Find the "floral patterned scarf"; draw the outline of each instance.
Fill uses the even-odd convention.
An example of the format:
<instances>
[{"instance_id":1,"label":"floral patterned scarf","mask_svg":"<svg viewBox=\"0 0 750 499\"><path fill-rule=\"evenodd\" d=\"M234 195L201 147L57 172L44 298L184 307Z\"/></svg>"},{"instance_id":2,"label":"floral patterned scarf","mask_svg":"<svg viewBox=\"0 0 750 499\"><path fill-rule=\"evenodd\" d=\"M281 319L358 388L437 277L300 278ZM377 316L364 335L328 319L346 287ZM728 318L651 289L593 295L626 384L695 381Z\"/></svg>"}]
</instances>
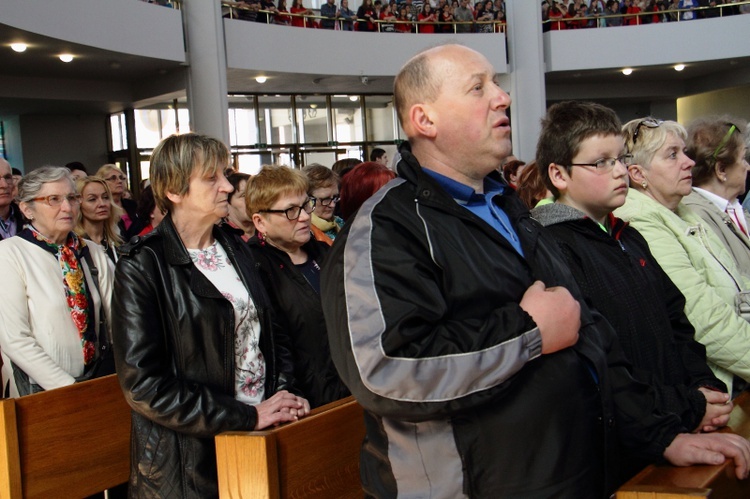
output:
<instances>
[{"instance_id":1,"label":"floral patterned scarf","mask_svg":"<svg viewBox=\"0 0 750 499\"><path fill-rule=\"evenodd\" d=\"M83 239L71 232L66 242L61 245L56 244L37 231L33 226L27 224L23 231L17 235L53 254L60 264L67 303L73 321L79 333L83 352L84 364L87 365L95 358L97 337L93 317L95 317L93 307L93 301L89 299L84 273L81 264L84 253L89 250Z\"/></svg>"}]
</instances>

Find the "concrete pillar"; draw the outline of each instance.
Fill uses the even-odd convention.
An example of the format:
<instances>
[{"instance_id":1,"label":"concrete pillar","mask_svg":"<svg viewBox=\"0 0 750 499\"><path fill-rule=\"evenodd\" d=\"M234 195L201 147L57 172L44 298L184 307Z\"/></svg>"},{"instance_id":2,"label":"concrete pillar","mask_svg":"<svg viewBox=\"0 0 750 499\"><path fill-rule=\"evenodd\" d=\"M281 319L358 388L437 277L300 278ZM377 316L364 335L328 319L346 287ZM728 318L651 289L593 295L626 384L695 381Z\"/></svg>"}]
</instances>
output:
<instances>
[{"instance_id":1,"label":"concrete pillar","mask_svg":"<svg viewBox=\"0 0 750 499\"><path fill-rule=\"evenodd\" d=\"M540 2L527 0L505 0L508 30L507 40L511 86L509 90L512 98L511 113L513 154L518 158L528 162L534 159L536 146L541 127L540 122L546 111L546 100L545 81Z\"/></svg>"},{"instance_id":2,"label":"concrete pillar","mask_svg":"<svg viewBox=\"0 0 750 499\"><path fill-rule=\"evenodd\" d=\"M222 140L228 145L230 139L228 118L227 77L226 53L223 23L220 2L208 0L182 0L182 8L188 66L187 97L191 120L191 129L196 132L212 136Z\"/></svg>"}]
</instances>

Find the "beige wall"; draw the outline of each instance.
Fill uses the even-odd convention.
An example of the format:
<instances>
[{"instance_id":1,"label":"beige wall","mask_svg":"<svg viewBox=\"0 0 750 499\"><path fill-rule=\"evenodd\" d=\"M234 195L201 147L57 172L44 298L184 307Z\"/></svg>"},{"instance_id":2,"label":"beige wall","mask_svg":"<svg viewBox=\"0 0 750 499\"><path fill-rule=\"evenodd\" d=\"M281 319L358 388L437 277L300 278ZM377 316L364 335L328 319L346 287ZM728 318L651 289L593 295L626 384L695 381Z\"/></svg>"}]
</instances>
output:
<instances>
[{"instance_id":1,"label":"beige wall","mask_svg":"<svg viewBox=\"0 0 750 499\"><path fill-rule=\"evenodd\" d=\"M680 123L687 124L696 118L704 115L721 114L728 114L740 117L746 120L750 120L750 87L738 87L708 92L677 99L677 119Z\"/></svg>"}]
</instances>

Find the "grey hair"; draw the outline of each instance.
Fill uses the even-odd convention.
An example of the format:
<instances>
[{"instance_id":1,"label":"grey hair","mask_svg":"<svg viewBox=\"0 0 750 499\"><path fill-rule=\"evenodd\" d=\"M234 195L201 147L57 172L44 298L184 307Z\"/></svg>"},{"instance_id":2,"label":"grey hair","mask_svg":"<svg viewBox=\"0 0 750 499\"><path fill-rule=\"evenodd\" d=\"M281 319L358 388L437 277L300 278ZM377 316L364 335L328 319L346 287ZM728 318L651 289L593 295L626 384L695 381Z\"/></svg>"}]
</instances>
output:
<instances>
[{"instance_id":1,"label":"grey hair","mask_svg":"<svg viewBox=\"0 0 750 499\"><path fill-rule=\"evenodd\" d=\"M22 202L30 202L38 193L42 188L44 184L58 181L64 179L68 180L71 186L72 190L76 190L74 180L69 169L57 166L45 166L40 168L33 170L24 176L20 181L18 185L18 200Z\"/></svg>"},{"instance_id":2,"label":"grey hair","mask_svg":"<svg viewBox=\"0 0 750 499\"><path fill-rule=\"evenodd\" d=\"M680 124L674 121L667 120L663 121L650 117L643 119L634 119L625 124L622 128L623 135L627 151L633 155L633 160L634 164L640 165L649 170L652 161L658 151L664 144L670 133L686 143L688 137L686 129ZM646 126L640 126L637 142L633 145L633 135L641 122L650 120L660 123L657 127L653 128Z\"/></svg>"}]
</instances>

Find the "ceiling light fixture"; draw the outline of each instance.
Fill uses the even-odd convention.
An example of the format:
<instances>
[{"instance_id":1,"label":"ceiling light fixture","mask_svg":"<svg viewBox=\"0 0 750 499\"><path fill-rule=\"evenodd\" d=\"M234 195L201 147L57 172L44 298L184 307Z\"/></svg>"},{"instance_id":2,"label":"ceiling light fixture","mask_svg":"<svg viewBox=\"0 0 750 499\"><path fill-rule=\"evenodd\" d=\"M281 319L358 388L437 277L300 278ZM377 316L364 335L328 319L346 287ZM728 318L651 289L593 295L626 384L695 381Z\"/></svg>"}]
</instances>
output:
<instances>
[{"instance_id":1,"label":"ceiling light fixture","mask_svg":"<svg viewBox=\"0 0 750 499\"><path fill-rule=\"evenodd\" d=\"M683 64L678 64L674 66L674 69L679 72L685 69L685 65Z\"/></svg>"},{"instance_id":2,"label":"ceiling light fixture","mask_svg":"<svg viewBox=\"0 0 750 499\"><path fill-rule=\"evenodd\" d=\"M622 74L626 76L628 76L632 74L633 73L633 69L631 68L626 68L622 70Z\"/></svg>"},{"instance_id":3,"label":"ceiling light fixture","mask_svg":"<svg viewBox=\"0 0 750 499\"><path fill-rule=\"evenodd\" d=\"M262 84L266 82L267 81L267 77L263 76L259 76L255 78L255 79L257 83Z\"/></svg>"},{"instance_id":4,"label":"ceiling light fixture","mask_svg":"<svg viewBox=\"0 0 750 499\"><path fill-rule=\"evenodd\" d=\"M354 102L358 100L358 96L350 96L349 99L350 101Z\"/></svg>"},{"instance_id":5,"label":"ceiling light fixture","mask_svg":"<svg viewBox=\"0 0 750 499\"><path fill-rule=\"evenodd\" d=\"M64 54L60 54L59 57L60 60L65 63L69 63L69 62L73 61L74 57L72 54L66 54L68 53Z\"/></svg>"},{"instance_id":6,"label":"ceiling light fixture","mask_svg":"<svg viewBox=\"0 0 750 499\"><path fill-rule=\"evenodd\" d=\"M20 43L12 43L10 46L13 51L20 53L24 52L28 48L27 44L18 42Z\"/></svg>"}]
</instances>

